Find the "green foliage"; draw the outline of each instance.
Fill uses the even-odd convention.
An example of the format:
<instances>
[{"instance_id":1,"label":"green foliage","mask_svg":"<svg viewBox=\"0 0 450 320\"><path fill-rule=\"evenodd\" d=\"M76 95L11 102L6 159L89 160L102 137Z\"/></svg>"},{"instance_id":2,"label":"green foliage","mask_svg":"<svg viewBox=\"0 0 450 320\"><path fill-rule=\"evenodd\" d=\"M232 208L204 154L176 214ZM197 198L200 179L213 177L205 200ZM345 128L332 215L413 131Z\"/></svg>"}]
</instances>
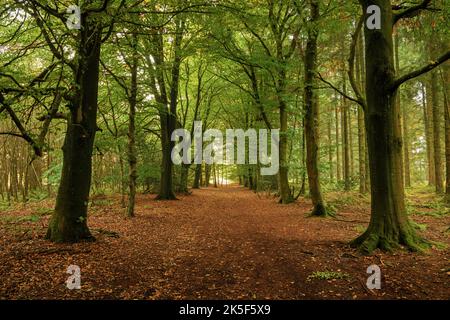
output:
<instances>
[{"instance_id":1,"label":"green foliage","mask_svg":"<svg viewBox=\"0 0 450 320\"><path fill-rule=\"evenodd\" d=\"M35 202L39 202L48 198L48 192L42 189L37 189L39 190L32 190L29 195L29 201Z\"/></svg>"},{"instance_id":2,"label":"green foliage","mask_svg":"<svg viewBox=\"0 0 450 320\"><path fill-rule=\"evenodd\" d=\"M39 216L45 216L50 215L52 214L54 210L53 208L43 207L39 207L35 209L35 214L37 214Z\"/></svg>"},{"instance_id":3,"label":"green foliage","mask_svg":"<svg viewBox=\"0 0 450 320\"><path fill-rule=\"evenodd\" d=\"M43 178L47 180L47 183L53 186L58 186L61 179L62 166L62 162L58 162L51 165L43 174Z\"/></svg>"},{"instance_id":4,"label":"green foliage","mask_svg":"<svg viewBox=\"0 0 450 320\"><path fill-rule=\"evenodd\" d=\"M40 215L32 214L33 215L21 216L20 217L14 216L0 216L0 220L4 222L14 224L24 222L30 222L35 223L39 221L41 217Z\"/></svg>"},{"instance_id":5,"label":"green foliage","mask_svg":"<svg viewBox=\"0 0 450 320\"><path fill-rule=\"evenodd\" d=\"M80 216L77 218L77 222L79 223L83 223L86 219L84 216Z\"/></svg>"},{"instance_id":6,"label":"green foliage","mask_svg":"<svg viewBox=\"0 0 450 320\"><path fill-rule=\"evenodd\" d=\"M416 222L412 220L410 220L411 225L415 228L421 231L425 231L427 227L427 225L425 224L421 224Z\"/></svg>"},{"instance_id":7,"label":"green foliage","mask_svg":"<svg viewBox=\"0 0 450 320\"><path fill-rule=\"evenodd\" d=\"M4 212L10 209L10 205L11 207L10 203L9 203L5 201L0 201L0 212Z\"/></svg>"},{"instance_id":8,"label":"green foliage","mask_svg":"<svg viewBox=\"0 0 450 320\"><path fill-rule=\"evenodd\" d=\"M92 207L97 206L107 206L113 204L113 200L105 198L100 198L96 199L92 199L90 202L90 206Z\"/></svg>"},{"instance_id":9,"label":"green foliage","mask_svg":"<svg viewBox=\"0 0 450 320\"><path fill-rule=\"evenodd\" d=\"M322 280L349 279L350 277L351 276L346 273L341 272L325 271L316 271L307 277L308 282L314 279Z\"/></svg>"},{"instance_id":10,"label":"green foliage","mask_svg":"<svg viewBox=\"0 0 450 320\"><path fill-rule=\"evenodd\" d=\"M427 192L428 188L424 189L412 189L409 195L406 199L407 212L411 215L424 215L428 216L437 217L437 218L447 216L450 212L450 208L446 204L445 200L441 197L437 196L433 196L433 193Z\"/></svg>"},{"instance_id":11,"label":"green foliage","mask_svg":"<svg viewBox=\"0 0 450 320\"><path fill-rule=\"evenodd\" d=\"M330 203L327 202L326 205L326 209L327 213L331 216L335 216L336 212L337 214L338 209L334 204Z\"/></svg>"},{"instance_id":12,"label":"green foliage","mask_svg":"<svg viewBox=\"0 0 450 320\"><path fill-rule=\"evenodd\" d=\"M435 241L429 241L431 245L435 247L436 249L440 250L444 250L448 248L448 245L446 243Z\"/></svg>"},{"instance_id":13,"label":"green foliage","mask_svg":"<svg viewBox=\"0 0 450 320\"><path fill-rule=\"evenodd\" d=\"M355 192L331 192L327 194L327 204L336 211L350 206L353 207L357 206L362 207L368 207L370 201L367 195L363 195Z\"/></svg>"}]
</instances>

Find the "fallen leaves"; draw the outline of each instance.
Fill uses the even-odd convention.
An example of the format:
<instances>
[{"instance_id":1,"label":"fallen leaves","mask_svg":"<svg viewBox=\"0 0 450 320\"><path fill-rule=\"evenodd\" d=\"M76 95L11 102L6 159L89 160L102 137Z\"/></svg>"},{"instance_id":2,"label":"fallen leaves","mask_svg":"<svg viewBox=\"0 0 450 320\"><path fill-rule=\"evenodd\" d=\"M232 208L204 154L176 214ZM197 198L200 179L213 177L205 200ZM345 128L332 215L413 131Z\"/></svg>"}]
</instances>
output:
<instances>
[{"instance_id":1,"label":"fallen leaves","mask_svg":"<svg viewBox=\"0 0 450 320\"><path fill-rule=\"evenodd\" d=\"M406 252L397 252L391 255L379 252L372 256L363 256L347 246L347 242L358 234L357 226L369 220L368 212L349 203L339 215L346 222L335 219L307 219L304 214L311 208L309 202L302 200L288 206L279 206L273 198L260 198L252 192L242 188L230 187L222 189L197 189L192 195L180 197L181 201L153 201L153 195L139 196L136 206L137 217L126 220L117 197L106 198L91 207L88 223L98 241L92 243L66 244L53 244L44 239L48 216L41 216L37 222L30 218L35 209L23 209L6 214L12 218L5 222L0 221L0 299L270 299L365 299L369 298L448 299L450 295L448 260L449 249L433 250L427 255L419 255ZM449 237L438 231L448 224L448 218L435 219L428 216L420 216L416 220L429 226L425 231L427 238L449 244ZM368 290L365 284L367 278L366 269L370 264L379 264L382 270L382 290ZM67 277L66 268L73 263L81 267L82 290L68 290L65 285ZM350 275L344 279L314 279L308 282L308 276L325 270Z\"/></svg>"}]
</instances>

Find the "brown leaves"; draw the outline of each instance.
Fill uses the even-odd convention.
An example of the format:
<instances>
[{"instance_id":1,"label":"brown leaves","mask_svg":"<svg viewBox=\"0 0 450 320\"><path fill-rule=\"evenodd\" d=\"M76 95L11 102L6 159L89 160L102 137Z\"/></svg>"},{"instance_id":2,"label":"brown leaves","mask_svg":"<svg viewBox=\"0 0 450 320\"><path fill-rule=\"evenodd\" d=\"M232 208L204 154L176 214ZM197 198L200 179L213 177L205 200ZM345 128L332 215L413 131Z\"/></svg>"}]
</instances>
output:
<instances>
[{"instance_id":1,"label":"brown leaves","mask_svg":"<svg viewBox=\"0 0 450 320\"><path fill-rule=\"evenodd\" d=\"M448 250L434 250L427 256L400 252L393 255L381 253L371 256L362 256L347 246L347 242L357 235L356 227L368 218L367 209L361 210L360 205L349 203L339 213L343 219L309 219L305 214L310 210L310 203L303 199L289 206L279 206L273 198L260 198L252 192L237 187L229 187L222 189L203 189L172 202L153 201L154 195L138 196L136 208L137 216L132 219L125 219L117 196L92 206L88 222L97 239L95 243L55 244L43 240L49 216L44 216L35 222L22 217L30 216L36 208L7 213L15 218L13 226L0 218L0 299L25 298L62 299L300 299L308 298L322 299L413 298L448 298L450 290L448 279ZM427 224L426 237L438 241L448 243L449 239L441 230L448 225L448 218L436 219L426 216L414 219ZM365 285L368 275L365 270L372 264L380 265L382 274L382 290L368 290ZM68 276L66 269L71 263L81 268L81 290L67 290L65 282ZM350 275L348 279L340 279L307 281L308 275L324 270L337 271Z\"/></svg>"}]
</instances>

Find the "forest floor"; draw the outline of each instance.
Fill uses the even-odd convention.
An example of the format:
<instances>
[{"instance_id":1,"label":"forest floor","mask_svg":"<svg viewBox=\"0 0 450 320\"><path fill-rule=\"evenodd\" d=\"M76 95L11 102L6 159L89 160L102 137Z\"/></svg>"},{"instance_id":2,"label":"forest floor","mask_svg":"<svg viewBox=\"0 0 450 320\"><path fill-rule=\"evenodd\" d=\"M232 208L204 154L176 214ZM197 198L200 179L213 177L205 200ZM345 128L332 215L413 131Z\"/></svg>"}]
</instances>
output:
<instances>
[{"instance_id":1,"label":"forest floor","mask_svg":"<svg viewBox=\"0 0 450 320\"><path fill-rule=\"evenodd\" d=\"M423 236L440 244L425 253L411 253L401 250L390 254L378 252L366 257L348 246L348 242L363 231L369 220L369 206L366 200L350 203L341 192L327 196L337 208L337 219L309 218L310 202L304 198L291 205L279 205L273 197L235 186L229 186L220 189L208 188L196 190L189 196L180 196L180 201L161 202L153 200L155 195L140 195L137 200L136 218L126 219L117 197L96 198L90 205L89 227L98 241L71 245L50 243L43 238L53 202L44 201L0 213L0 299L450 299L449 236L450 215L423 214L424 209L432 213L425 196L421 201L408 200L409 206L423 211L411 215ZM381 290L369 290L366 285L368 265L377 264L382 270ZM81 290L69 290L64 283L69 276L65 271L69 265L78 265L81 269Z\"/></svg>"}]
</instances>

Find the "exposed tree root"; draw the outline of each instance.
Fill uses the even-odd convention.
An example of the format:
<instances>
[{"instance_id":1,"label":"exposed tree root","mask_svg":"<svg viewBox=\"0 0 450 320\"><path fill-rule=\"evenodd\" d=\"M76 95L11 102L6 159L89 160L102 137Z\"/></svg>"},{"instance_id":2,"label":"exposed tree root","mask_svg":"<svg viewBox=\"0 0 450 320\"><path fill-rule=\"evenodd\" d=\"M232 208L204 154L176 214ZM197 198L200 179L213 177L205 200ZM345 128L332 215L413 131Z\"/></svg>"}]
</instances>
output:
<instances>
[{"instance_id":1,"label":"exposed tree root","mask_svg":"<svg viewBox=\"0 0 450 320\"><path fill-rule=\"evenodd\" d=\"M364 233L349 243L351 246L357 248L362 254L371 254L376 249L380 249L384 251L391 252L402 247L414 252L422 252L431 247L431 243L418 236L409 223L403 230L397 233L393 232L388 233L378 230L370 226Z\"/></svg>"},{"instance_id":2,"label":"exposed tree root","mask_svg":"<svg viewBox=\"0 0 450 320\"><path fill-rule=\"evenodd\" d=\"M58 243L75 243L84 241L87 242L92 242L96 240L94 236L90 232L87 226L82 226L70 227L59 229L56 222L50 223L45 239Z\"/></svg>"},{"instance_id":3,"label":"exposed tree root","mask_svg":"<svg viewBox=\"0 0 450 320\"><path fill-rule=\"evenodd\" d=\"M180 200L174 195L176 194L169 194L171 195L167 195L161 196L163 195L159 195L154 199L157 201L174 200Z\"/></svg>"},{"instance_id":4,"label":"exposed tree root","mask_svg":"<svg viewBox=\"0 0 450 320\"><path fill-rule=\"evenodd\" d=\"M315 205L313 209L310 214L310 216L315 217L320 217L324 218L331 217L335 217L335 214L330 211L326 209L325 205L322 203L318 203L320 204Z\"/></svg>"},{"instance_id":5,"label":"exposed tree root","mask_svg":"<svg viewBox=\"0 0 450 320\"><path fill-rule=\"evenodd\" d=\"M284 202L282 197L281 196L278 202L280 204L289 204L294 202L294 198L291 196L289 196L288 199L287 198Z\"/></svg>"}]
</instances>

